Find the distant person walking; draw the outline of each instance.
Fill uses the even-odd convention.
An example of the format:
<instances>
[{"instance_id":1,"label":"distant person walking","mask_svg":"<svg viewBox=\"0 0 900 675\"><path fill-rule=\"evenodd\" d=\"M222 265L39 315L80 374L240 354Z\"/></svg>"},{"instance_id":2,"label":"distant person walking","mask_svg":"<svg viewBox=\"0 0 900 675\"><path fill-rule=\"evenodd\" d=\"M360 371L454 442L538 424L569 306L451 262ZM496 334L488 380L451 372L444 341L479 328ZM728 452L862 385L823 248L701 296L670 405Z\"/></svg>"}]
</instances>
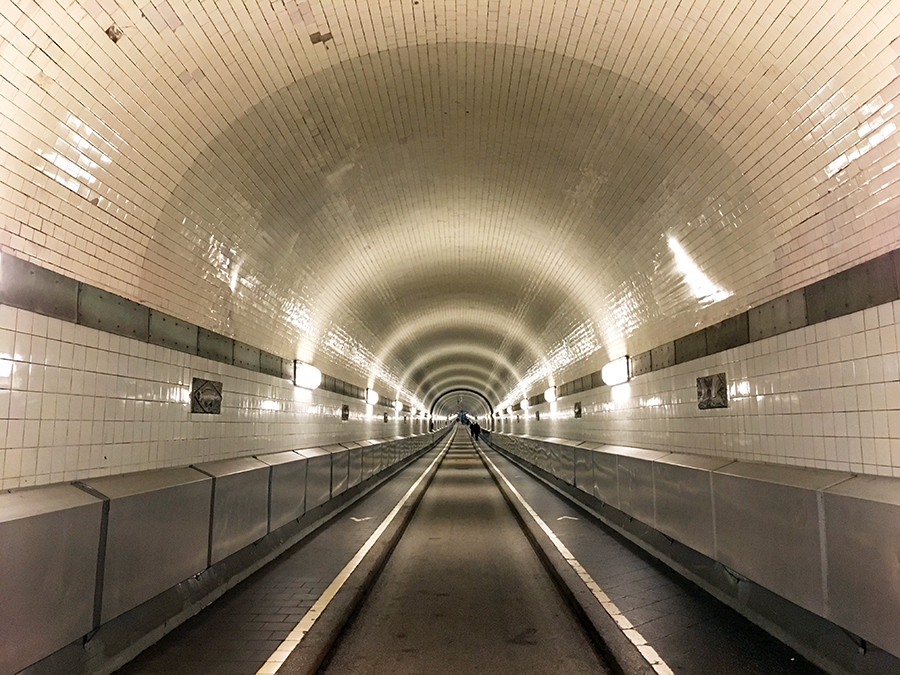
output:
<instances>
[{"instance_id":1,"label":"distant person walking","mask_svg":"<svg viewBox=\"0 0 900 675\"><path fill-rule=\"evenodd\" d=\"M477 442L479 438L481 430L480 425L475 421L470 427L471 434L473 439Z\"/></svg>"}]
</instances>

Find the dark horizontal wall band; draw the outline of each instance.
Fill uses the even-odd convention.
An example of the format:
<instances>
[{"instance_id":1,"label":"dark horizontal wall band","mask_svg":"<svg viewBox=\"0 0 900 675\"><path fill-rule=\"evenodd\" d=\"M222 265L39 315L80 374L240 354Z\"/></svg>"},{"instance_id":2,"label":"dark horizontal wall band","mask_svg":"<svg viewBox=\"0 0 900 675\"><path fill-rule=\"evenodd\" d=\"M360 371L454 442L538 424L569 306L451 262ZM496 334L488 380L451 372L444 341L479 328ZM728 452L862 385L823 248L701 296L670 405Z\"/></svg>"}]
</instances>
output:
<instances>
[{"instance_id":1,"label":"dark horizontal wall band","mask_svg":"<svg viewBox=\"0 0 900 675\"><path fill-rule=\"evenodd\" d=\"M283 358L151 308L4 253L0 253L0 303L55 318L235 366L288 380L293 380L293 360ZM321 387L327 391L360 399L364 398L365 389L329 376L323 376L323 384L327 379L332 383L331 388ZM379 402L386 407L388 402Z\"/></svg>"},{"instance_id":2,"label":"dark horizontal wall band","mask_svg":"<svg viewBox=\"0 0 900 675\"><path fill-rule=\"evenodd\" d=\"M632 357L632 376L641 375L714 354L803 327L846 315L900 299L900 248L767 302L740 314ZM603 385L598 372L558 385L557 390L559 398ZM591 386L585 386L586 380L591 380Z\"/></svg>"}]
</instances>

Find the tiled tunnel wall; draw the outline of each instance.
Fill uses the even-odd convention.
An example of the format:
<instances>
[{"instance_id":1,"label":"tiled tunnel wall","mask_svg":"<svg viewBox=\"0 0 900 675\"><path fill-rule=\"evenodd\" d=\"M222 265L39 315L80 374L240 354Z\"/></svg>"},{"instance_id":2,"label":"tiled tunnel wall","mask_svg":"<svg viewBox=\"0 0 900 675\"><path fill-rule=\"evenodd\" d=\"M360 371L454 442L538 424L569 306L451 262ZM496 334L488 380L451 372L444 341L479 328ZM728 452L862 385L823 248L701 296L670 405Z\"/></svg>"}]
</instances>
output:
<instances>
[{"instance_id":1,"label":"tiled tunnel wall","mask_svg":"<svg viewBox=\"0 0 900 675\"><path fill-rule=\"evenodd\" d=\"M66 314L47 295L25 298L38 312L0 303L0 490L166 467L365 439L407 436L428 431L428 420L381 406L369 407L359 398L320 389L311 391L294 386L287 378L177 349L83 325L73 321L46 314ZM222 410L220 415L191 414L189 399L193 377L223 382ZM40 270L3 254L4 275L17 263L21 272ZM349 405L349 420L342 420L342 405Z\"/></svg>"},{"instance_id":2,"label":"tiled tunnel wall","mask_svg":"<svg viewBox=\"0 0 900 675\"><path fill-rule=\"evenodd\" d=\"M496 422L496 429L510 433L593 441L667 451L698 453L730 458L900 477L900 301L892 301L652 372L636 375L628 384L590 389L508 415L504 412ZM696 378L724 371L728 385L728 408L699 410ZM575 402L581 403L582 418L574 417Z\"/></svg>"}]
</instances>

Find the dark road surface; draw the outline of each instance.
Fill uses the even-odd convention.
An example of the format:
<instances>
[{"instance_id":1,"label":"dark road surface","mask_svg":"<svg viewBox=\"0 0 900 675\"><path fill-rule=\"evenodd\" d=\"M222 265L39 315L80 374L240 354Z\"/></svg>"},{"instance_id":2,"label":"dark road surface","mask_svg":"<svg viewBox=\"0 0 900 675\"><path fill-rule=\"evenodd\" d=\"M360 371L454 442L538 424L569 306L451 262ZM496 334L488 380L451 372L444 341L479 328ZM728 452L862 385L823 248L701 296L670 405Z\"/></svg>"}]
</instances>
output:
<instances>
[{"instance_id":1,"label":"dark road surface","mask_svg":"<svg viewBox=\"0 0 900 675\"><path fill-rule=\"evenodd\" d=\"M584 632L560 596L477 454L464 430L460 430L405 533L356 617L345 630L322 672L330 675L454 673L528 674L563 673L570 675L607 673Z\"/></svg>"}]
</instances>

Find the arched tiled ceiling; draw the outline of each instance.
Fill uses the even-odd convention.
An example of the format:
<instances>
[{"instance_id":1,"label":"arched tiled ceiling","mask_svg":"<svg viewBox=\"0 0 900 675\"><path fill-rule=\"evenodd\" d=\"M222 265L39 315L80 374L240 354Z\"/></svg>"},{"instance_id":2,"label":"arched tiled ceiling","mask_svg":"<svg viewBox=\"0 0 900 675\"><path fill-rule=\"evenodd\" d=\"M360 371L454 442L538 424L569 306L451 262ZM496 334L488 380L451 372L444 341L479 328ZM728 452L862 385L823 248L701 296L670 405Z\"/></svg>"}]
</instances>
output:
<instances>
[{"instance_id":1,"label":"arched tiled ceiling","mask_svg":"<svg viewBox=\"0 0 900 675\"><path fill-rule=\"evenodd\" d=\"M546 383L590 372L612 357L639 352L896 247L897 189L881 176L899 161L896 125L900 8L894 0L636 3L631 0L530 1L504 6L476 3L339 4L317 1L78 0L3 6L10 30L0 56L14 66L16 96L0 89L0 139L18 175L33 172L33 189L7 179L0 194L7 213L17 214L24 199L43 205L40 217L6 226L3 245L30 259L271 351L309 360L326 371L426 405L447 386L471 386L494 397L542 391ZM489 352L496 353L489 375L474 384ZM115 23L125 34L114 44L104 31ZM430 363L442 369L436 381L422 369Z\"/></svg>"},{"instance_id":2,"label":"arched tiled ceiling","mask_svg":"<svg viewBox=\"0 0 900 675\"><path fill-rule=\"evenodd\" d=\"M433 406L432 414L439 417L447 416L451 417L461 412L466 412L470 415L485 418L490 416L492 411L486 399L476 390L464 387L460 387L446 390L436 396Z\"/></svg>"},{"instance_id":3,"label":"arched tiled ceiling","mask_svg":"<svg viewBox=\"0 0 900 675\"><path fill-rule=\"evenodd\" d=\"M430 375L427 383L428 389L423 395L417 391L419 400L433 400L435 392L444 391L450 383L459 382L462 377L471 382L477 383L477 388L490 400L499 401L505 392L498 384L503 385L488 376L483 368L479 367L477 363L472 364L466 363L461 364L458 360L435 369Z\"/></svg>"}]
</instances>

